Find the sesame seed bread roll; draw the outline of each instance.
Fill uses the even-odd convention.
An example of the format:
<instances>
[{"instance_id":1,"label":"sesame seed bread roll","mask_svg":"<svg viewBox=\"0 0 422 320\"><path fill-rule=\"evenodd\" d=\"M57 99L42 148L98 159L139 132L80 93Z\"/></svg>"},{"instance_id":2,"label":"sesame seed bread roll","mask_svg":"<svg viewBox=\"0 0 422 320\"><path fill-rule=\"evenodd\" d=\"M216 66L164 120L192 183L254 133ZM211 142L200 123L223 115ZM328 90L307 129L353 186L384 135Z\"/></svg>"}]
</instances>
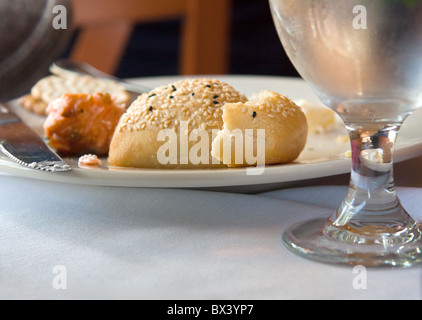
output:
<instances>
[{"instance_id":1,"label":"sesame seed bread roll","mask_svg":"<svg viewBox=\"0 0 422 320\"><path fill-rule=\"evenodd\" d=\"M246 102L247 98L229 85L221 81L209 79L187 79L165 86L158 87L149 93L144 94L134 101L127 111L121 118L111 142L108 161L110 166L142 168L162 168L197 169L227 167L211 158L211 147L214 133L223 128L222 112L222 106L227 103ZM166 156L170 157L170 148L167 153L162 151L166 143L176 146L175 152L170 160L166 162ZM201 142L206 143L206 149L196 152L194 146ZM191 152L199 153L202 159L199 163L191 156ZM191 137L195 129L204 136Z\"/></svg>"},{"instance_id":2,"label":"sesame seed bread roll","mask_svg":"<svg viewBox=\"0 0 422 320\"><path fill-rule=\"evenodd\" d=\"M212 152L212 156L220 160L231 167L256 165L258 163L250 163L245 159L246 151L243 154L243 161L236 161L235 144L233 137L233 133L236 129L240 129L246 138L246 129L253 129L253 154L258 157L259 148L258 131L260 129L265 131L265 141L261 141L265 155L265 165L289 163L295 160L304 149L307 139L307 135L308 129L306 117L301 108L288 98L275 92L265 90L253 96L247 103L232 103L226 104L223 108L223 115L224 127L213 141ZM223 143L226 138L232 144L230 149L223 147Z\"/></svg>"}]
</instances>

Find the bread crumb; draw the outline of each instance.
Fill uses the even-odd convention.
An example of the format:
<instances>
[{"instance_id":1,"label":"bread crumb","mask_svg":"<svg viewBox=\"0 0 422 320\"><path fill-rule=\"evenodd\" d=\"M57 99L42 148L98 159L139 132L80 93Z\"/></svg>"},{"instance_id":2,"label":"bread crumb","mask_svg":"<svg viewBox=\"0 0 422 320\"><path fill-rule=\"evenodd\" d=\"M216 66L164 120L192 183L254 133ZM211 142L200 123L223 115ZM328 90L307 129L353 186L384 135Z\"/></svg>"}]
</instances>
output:
<instances>
[{"instance_id":1,"label":"bread crumb","mask_svg":"<svg viewBox=\"0 0 422 320\"><path fill-rule=\"evenodd\" d=\"M97 155L89 154L87 154L80 157L78 163L79 166L98 166L101 164L101 160L99 159Z\"/></svg>"}]
</instances>

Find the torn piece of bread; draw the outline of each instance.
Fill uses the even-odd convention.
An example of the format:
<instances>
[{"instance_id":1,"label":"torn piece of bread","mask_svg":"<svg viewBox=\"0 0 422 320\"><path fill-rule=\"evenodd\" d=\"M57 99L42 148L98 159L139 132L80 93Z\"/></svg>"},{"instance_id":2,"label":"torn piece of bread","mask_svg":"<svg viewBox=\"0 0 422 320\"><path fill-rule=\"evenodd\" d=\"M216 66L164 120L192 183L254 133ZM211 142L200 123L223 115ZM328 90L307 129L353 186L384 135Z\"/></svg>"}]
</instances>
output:
<instances>
[{"instance_id":1,"label":"torn piece of bread","mask_svg":"<svg viewBox=\"0 0 422 320\"><path fill-rule=\"evenodd\" d=\"M287 163L295 160L301 153L306 143L308 129L306 117L300 108L293 101L286 97L274 92L265 90L257 94L253 95L251 99L245 103L232 103L226 104L223 108L223 115L224 127L213 141L212 152L212 156L220 160L225 164L231 167L254 165L258 164L259 157L265 156L265 164L278 164ZM257 163L252 163L246 157L246 141L242 160L238 159L236 149L238 143L236 140L236 130L240 130L245 138L249 135L253 133L253 153L257 159ZM260 141L259 130L265 133L264 141ZM228 143L231 148L226 148ZM252 129L252 131L247 132L248 129ZM260 149L262 143L265 145Z\"/></svg>"},{"instance_id":2,"label":"torn piece of bread","mask_svg":"<svg viewBox=\"0 0 422 320\"><path fill-rule=\"evenodd\" d=\"M227 103L246 102L247 98L229 85L218 80L208 79L186 79L165 86L161 86L139 97L121 118L111 142L108 162L110 166L145 168L170 168L187 169L220 168L224 166L219 163L213 163L211 155L212 133L222 129L223 125L222 114L222 106ZM195 147L199 144L205 147L196 151Z\"/></svg>"},{"instance_id":3,"label":"torn piece of bread","mask_svg":"<svg viewBox=\"0 0 422 320\"><path fill-rule=\"evenodd\" d=\"M333 110L326 106L320 103L311 102L306 100L301 99L296 101L296 104L301 107L306 116L308 124L308 132L311 134L319 134L326 133L334 129L339 122L341 121L338 116Z\"/></svg>"}]
</instances>

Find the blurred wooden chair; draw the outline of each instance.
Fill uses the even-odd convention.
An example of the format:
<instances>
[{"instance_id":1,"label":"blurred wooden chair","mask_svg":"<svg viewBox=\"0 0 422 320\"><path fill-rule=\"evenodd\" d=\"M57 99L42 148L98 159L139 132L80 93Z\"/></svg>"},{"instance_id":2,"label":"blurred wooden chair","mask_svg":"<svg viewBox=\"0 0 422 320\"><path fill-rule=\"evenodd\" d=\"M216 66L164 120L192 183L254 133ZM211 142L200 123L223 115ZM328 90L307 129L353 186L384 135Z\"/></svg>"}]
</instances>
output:
<instances>
[{"instance_id":1,"label":"blurred wooden chair","mask_svg":"<svg viewBox=\"0 0 422 320\"><path fill-rule=\"evenodd\" d=\"M109 74L115 73L119 65L136 24L144 22L160 21L178 17L182 18L182 30L179 57L179 73L184 75L195 74L224 74L228 72L229 64L229 57L231 18L232 0L73 0L73 6L75 27L79 29L79 33L71 53L71 58L77 61L84 61Z\"/></svg>"}]
</instances>

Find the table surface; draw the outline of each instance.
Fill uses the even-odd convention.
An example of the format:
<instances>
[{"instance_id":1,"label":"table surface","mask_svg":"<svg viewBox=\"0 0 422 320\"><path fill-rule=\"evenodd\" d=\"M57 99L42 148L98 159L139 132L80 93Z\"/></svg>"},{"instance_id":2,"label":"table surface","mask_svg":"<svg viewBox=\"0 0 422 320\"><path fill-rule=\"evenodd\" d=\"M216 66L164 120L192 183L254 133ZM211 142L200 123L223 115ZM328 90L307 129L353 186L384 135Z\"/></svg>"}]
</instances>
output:
<instances>
[{"instance_id":1,"label":"table surface","mask_svg":"<svg viewBox=\"0 0 422 320\"><path fill-rule=\"evenodd\" d=\"M346 194L348 175L342 175L313 181L312 185L251 195L202 191L78 186L1 175L0 187L0 299L418 299L422 298L421 283L422 270L419 266L406 269L370 268L362 272L351 267L317 263L292 254L281 245L280 237L283 230L294 222L311 218L330 215ZM402 203L415 218L422 219L422 181L422 157L395 164L396 185ZM364 277L366 287L355 286Z\"/></svg>"}]
</instances>

